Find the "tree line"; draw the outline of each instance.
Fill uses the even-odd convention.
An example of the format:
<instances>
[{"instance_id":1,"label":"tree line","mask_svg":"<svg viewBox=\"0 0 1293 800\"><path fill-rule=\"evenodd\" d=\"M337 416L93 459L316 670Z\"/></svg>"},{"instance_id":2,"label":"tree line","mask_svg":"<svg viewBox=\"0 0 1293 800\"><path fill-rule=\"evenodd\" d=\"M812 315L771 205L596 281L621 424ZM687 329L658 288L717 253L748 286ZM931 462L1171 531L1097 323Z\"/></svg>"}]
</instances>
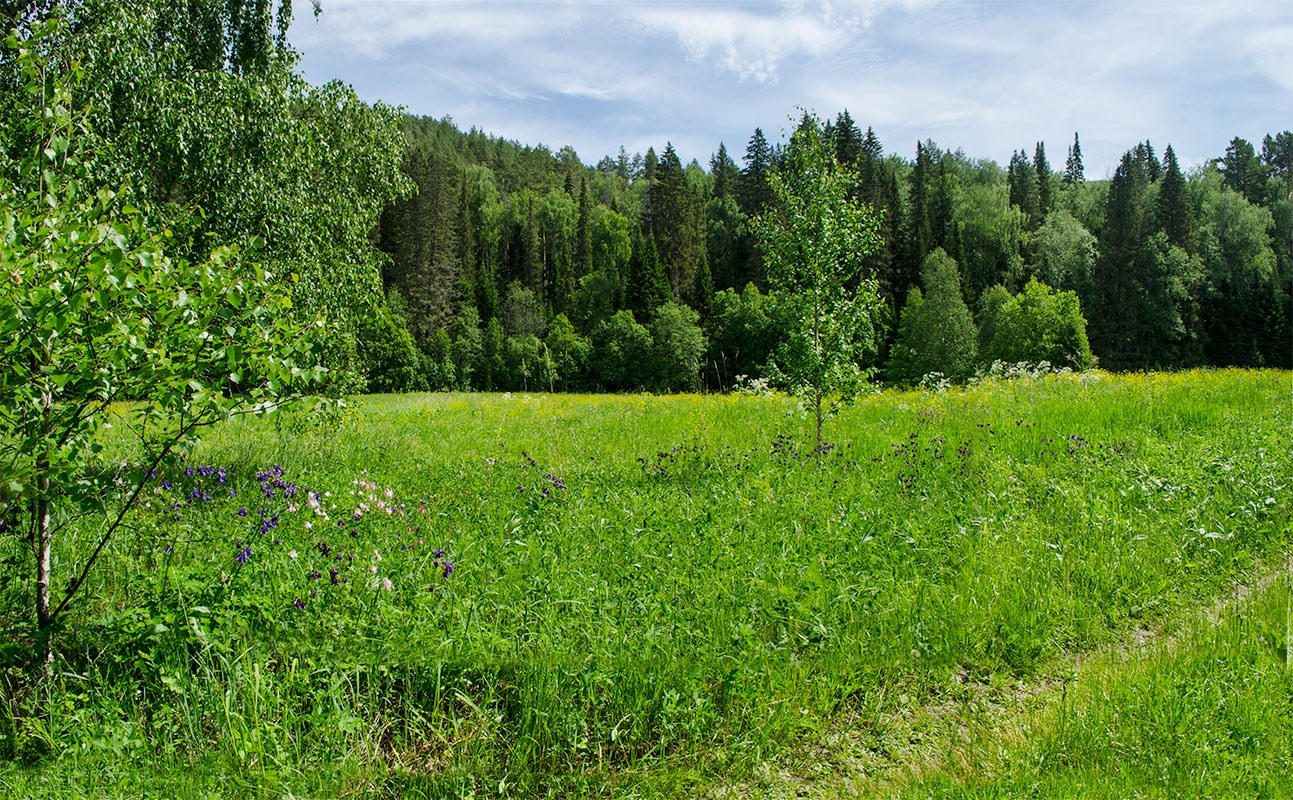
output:
<instances>
[{"instance_id":1,"label":"tree line","mask_svg":"<svg viewBox=\"0 0 1293 800\"><path fill-rule=\"evenodd\" d=\"M429 388L604 390L730 388L739 376L761 376L785 331L768 307L769 284L752 224L774 201L767 178L785 167L785 148L755 129L738 163L721 142L707 165L683 164L672 145L632 156L623 149L589 167L569 148L531 147L454 125L452 120L408 117L401 122L408 144L401 166L416 192L385 207L374 240L390 258L382 272L389 305L361 337L373 390ZM1185 175L1170 144L1160 157L1148 140L1129 149L1110 180L1087 181L1078 134L1068 146L1063 169L1052 168L1043 142L1015 152L1006 168L922 140L911 159L887 153L872 128L862 131L846 109L822 124L805 113L798 125L819 124L839 163L853 173L851 196L879 212L880 244L866 258L866 274L878 284L884 307L870 321L877 336L862 364L890 382L914 383L927 371L962 376L996 357L1040 356L1024 347L992 347L993 317L1009 298L1055 296L1050 313L1084 324L1082 338L1102 367L1118 370L1177 368L1202 365L1293 366L1291 314L1293 230L1293 132L1266 135L1259 148L1239 137L1223 155ZM904 318L937 319L940 329L969 316L975 352L945 362L902 337ZM1047 351L1072 368L1092 364L1072 333L1070 351ZM927 269L934 254L954 269ZM966 315L945 306L953 297L966 307Z\"/></svg>"}]
</instances>

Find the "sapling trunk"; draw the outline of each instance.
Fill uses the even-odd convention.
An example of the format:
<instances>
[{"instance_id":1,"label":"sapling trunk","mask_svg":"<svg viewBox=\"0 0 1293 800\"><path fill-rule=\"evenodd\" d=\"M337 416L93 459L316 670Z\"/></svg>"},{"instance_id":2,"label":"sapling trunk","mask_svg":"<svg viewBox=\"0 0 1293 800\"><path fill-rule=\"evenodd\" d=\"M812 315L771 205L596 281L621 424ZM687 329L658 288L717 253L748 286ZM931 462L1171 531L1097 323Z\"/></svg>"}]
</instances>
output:
<instances>
[{"instance_id":1,"label":"sapling trunk","mask_svg":"<svg viewBox=\"0 0 1293 800\"><path fill-rule=\"evenodd\" d=\"M47 450L41 453L36 461L36 497L32 507L37 563L36 586L36 611L38 628L42 649L41 659L48 673L52 668L52 629L53 616L51 609L52 538L50 488L49 476L50 468L49 454ZM42 411L47 431L52 417L52 396L47 386L41 397Z\"/></svg>"}]
</instances>

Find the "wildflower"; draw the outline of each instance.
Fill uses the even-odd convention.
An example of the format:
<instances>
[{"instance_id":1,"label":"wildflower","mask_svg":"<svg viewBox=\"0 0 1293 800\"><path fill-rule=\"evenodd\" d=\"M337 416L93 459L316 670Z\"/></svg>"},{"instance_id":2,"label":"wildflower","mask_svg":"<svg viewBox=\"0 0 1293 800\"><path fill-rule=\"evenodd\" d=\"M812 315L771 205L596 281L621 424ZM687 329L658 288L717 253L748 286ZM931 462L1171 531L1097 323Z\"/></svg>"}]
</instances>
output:
<instances>
[{"instance_id":1,"label":"wildflower","mask_svg":"<svg viewBox=\"0 0 1293 800\"><path fill-rule=\"evenodd\" d=\"M305 521L304 524L305 529L309 530L313 528L313 523L310 521Z\"/></svg>"},{"instance_id":2,"label":"wildflower","mask_svg":"<svg viewBox=\"0 0 1293 800\"><path fill-rule=\"evenodd\" d=\"M388 591L392 591L394 587L392 583L389 578L383 577L381 582L381 586L383 590Z\"/></svg>"},{"instance_id":3,"label":"wildflower","mask_svg":"<svg viewBox=\"0 0 1293 800\"><path fill-rule=\"evenodd\" d=\"M334 567L329 569L330 581L332 585L338 585L340 582L338 577L339 573L339 569Z\"/></svg>"},{"instance_id":4,"label":"wildflower","mask_svg":"<svg viewBox=\"0 0 1293 800\"><path fill-rule=\"evenodd\" d=\"M243 517L247 517L248 513L247 509L244 507L237 512L238 516Z\"/></svg>"},{"instance_id":5,"label":"wildflower","mask_svg":"<svg viewBox=\"0 0 1293 800\"><path fill-rule=\"evenodd\" d=\"M299 597L297 597L294 603L294 607L298 610L304 610L305 604L303 600Z\"/></svg>"},{"instance_id":6,"label":"wildflower","mask_svg":"<svg viewBox=\"0 0 1293 800\"><path fill-rule=\"evenodd\" d=\"M445 561L443 569L443 574L445 579L449 578L455 569L454 563L450 561Z\"/></svg>"},{"instance_id":7,"label":"wildflower","mask_svg":"<svg viewBox=\"0 0 1293 800\"><path fill-rule=\"evenodd\" d=\"M240 541L241 548L235 558L236 561L242 564L247 564L252 555L252 551L249 546L243 545Z\"/></svg>"},{"instance_id":8,"label":"wildflower","mask_svg":"<svg viewBox=\"0 0 1293 800\"><path fill-rule=\"evenodd\" d=\"M296 550L292 549L293 550L290 550L288 555L292 559L296 559L298 558L298 554Z\"/></svg>"},{"instance_id":9,"label":"wildflower","mask_svg":"<svg viewBox=\"0 0 1293 800\"><path fill-rule=\"evenodd\" d=\"M373 549L373 553L376 558L378 562L382 561L382 557L380 553L377 549Z\"/></svg>"}]
</instances>

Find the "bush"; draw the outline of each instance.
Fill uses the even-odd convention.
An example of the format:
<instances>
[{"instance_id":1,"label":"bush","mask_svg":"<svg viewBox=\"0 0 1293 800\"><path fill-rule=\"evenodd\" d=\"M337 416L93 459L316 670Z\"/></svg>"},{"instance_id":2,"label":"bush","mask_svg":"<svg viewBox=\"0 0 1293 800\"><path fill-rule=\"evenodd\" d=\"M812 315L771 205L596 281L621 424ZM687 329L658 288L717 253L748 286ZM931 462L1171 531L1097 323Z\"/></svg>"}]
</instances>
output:
<instances>
[{"instance_id":1,"label":"bush","mask_svg":"<svg viewBox=\"0 0 1293 800\"><path fill-rule=\"evenodd\" d=\"M1073 291L1059 292L1033 278L1021 293L1006 300L996 308L985 310L984 326L993 332L982 355L987 362L998 361L1009 363L1046 361L1052 364L1084 369L1094 365L1094 361L1086 333L1086 322L1081 313L1077 295Z\"/></svg>"}]
</instances>

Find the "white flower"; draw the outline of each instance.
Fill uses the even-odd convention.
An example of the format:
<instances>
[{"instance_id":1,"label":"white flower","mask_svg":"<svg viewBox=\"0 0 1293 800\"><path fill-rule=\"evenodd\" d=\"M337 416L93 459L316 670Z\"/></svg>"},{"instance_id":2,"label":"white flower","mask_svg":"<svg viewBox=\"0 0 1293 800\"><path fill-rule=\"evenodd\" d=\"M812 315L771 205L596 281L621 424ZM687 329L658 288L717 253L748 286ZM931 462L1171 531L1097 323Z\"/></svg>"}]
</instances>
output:
<instances>
[{"instance_id":1,"label":"white flower","mask_svg":"<svg viewBox=\"0 0 1293 800\"><path fill-rule=\"evenodd\" d=\"M298 555L297 551L294 549L289 551L289 557L293 559L297 559Z\"/></svg>"}]
</instances>

